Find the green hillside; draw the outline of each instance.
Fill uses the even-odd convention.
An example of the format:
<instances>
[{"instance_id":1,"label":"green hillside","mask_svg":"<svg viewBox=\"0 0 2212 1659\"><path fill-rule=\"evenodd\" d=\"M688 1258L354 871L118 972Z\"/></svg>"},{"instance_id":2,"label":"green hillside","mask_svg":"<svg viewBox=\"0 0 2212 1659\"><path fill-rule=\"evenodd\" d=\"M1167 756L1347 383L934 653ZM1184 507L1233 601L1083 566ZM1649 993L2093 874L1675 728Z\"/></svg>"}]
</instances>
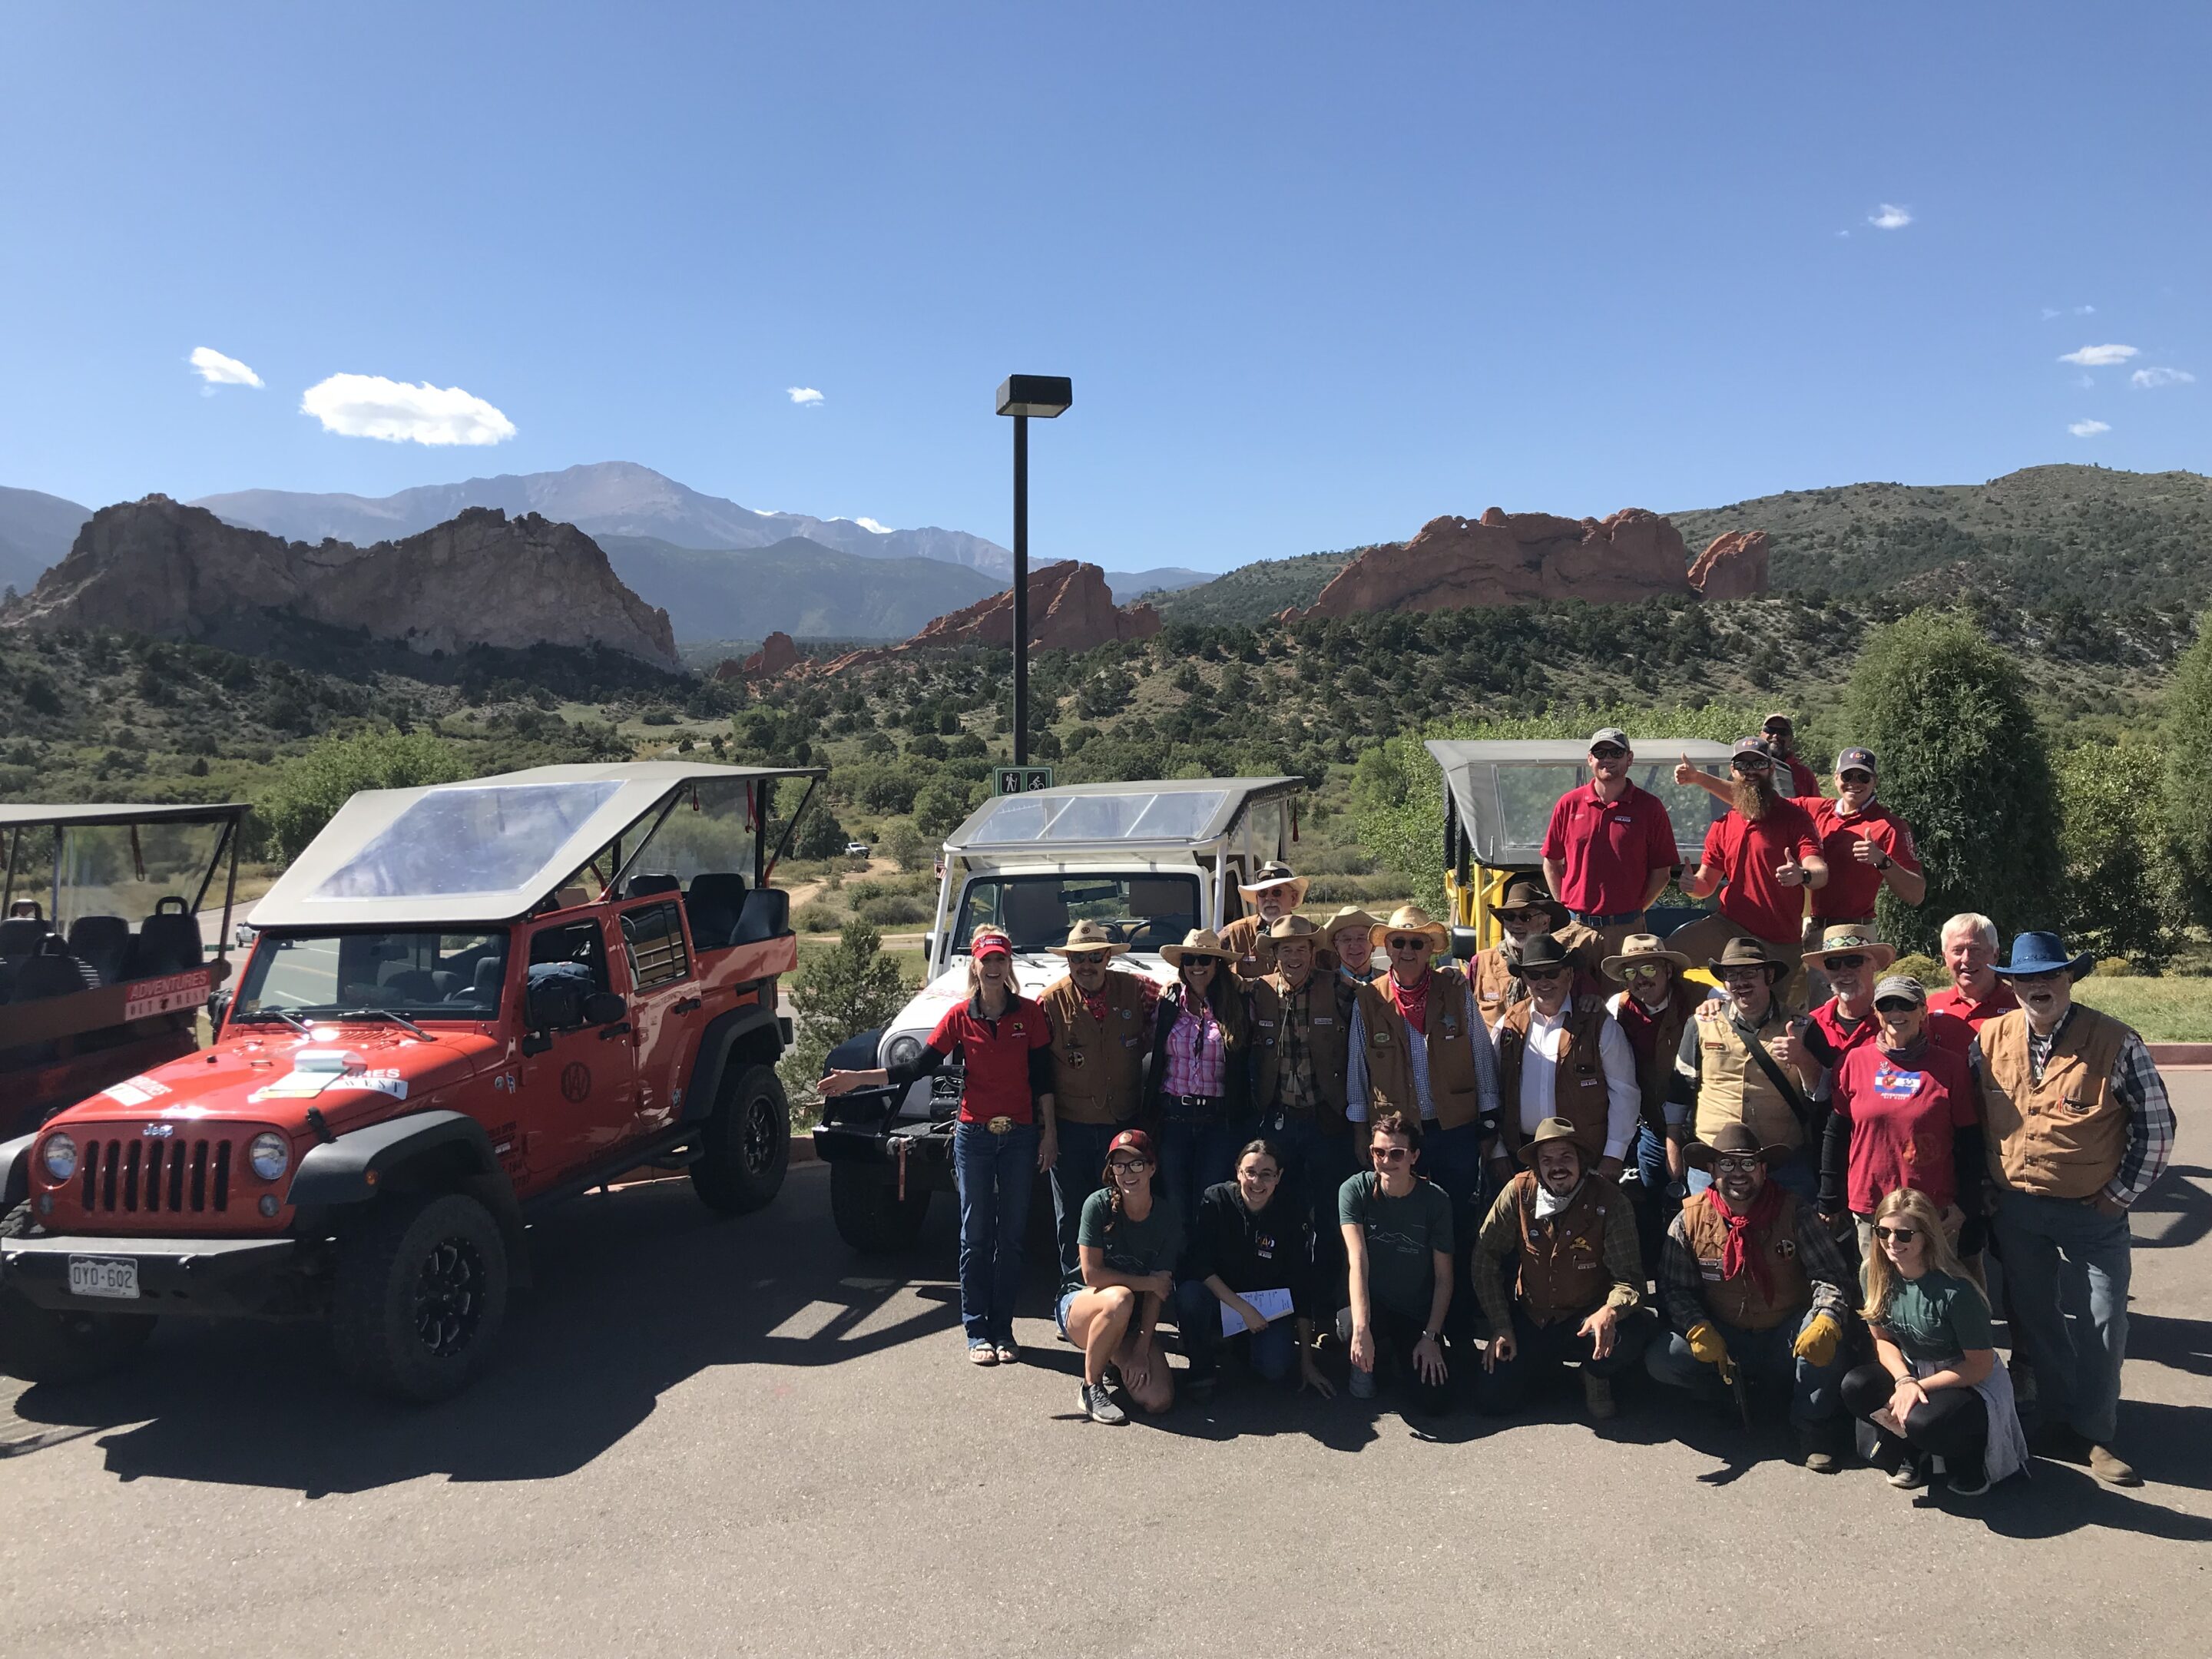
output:
<instances>
[{"instance_id":1,"label":"green hillside","mask_svg":"<svg viewBox=\"0 0 2212 1659\"><path fill-rule=\"evenodd\" d=\"M652 538L605 534L595 537L620 578L649 604L667 609L679 641L762 638L773 630L805 637L906 639L938 616L961 609L1000 590L1001 583L968 568L933 559L867 559L794 537L761 549L706 550L685 548Z\"/></svg>"},{"instance_id":2,"label":"green hillside","mask_svg":"<svg viewBox=\"0 0 2212 1659\"><path fill-rule=\"evenodd\" d=\"M1216 579L1153 600L1165 619L1191 624L1253 623L1273 617L1290 606L1310 606L1327 584L1363 550L1354 549L1339 552L1319 552L1278 560L1259 562L1237 568Z\"/></svg>"}]
</instances>

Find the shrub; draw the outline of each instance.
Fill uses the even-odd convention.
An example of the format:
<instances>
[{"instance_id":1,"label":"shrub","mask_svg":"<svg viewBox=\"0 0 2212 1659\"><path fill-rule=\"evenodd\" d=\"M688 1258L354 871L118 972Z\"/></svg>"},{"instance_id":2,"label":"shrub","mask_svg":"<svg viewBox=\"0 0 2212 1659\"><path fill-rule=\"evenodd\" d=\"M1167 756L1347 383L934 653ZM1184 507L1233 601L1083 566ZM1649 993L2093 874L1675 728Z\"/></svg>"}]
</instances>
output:
<instances>
[{"instance_id":1,"label":"shrub","mask_svg":"<svg viewBox=\"0 0 2212 1659\"><path fill-rule=\"evenodd\" d=\"M904 872L916 872L930 867L933 861L933 848L908 819L898 818L886 825L880 838L882 849Z\"/></svg>"},{"instance_id":2,"label":"shrub","mask_svg":"<svg viewBox=\"0 0 2212 1659\"><path fill-rule=\"evenodd\" d=\"M2061 754L2055 767L2061 807L2061 845L2065 867L2063 927L2070 947L2092 949L2100 958L2124 957L2147 971L2158 971L2177 951L2187 913L2183 875L2170 848L2162 811L2160 756L2146 744L2126 743L2077 746Z\"/></svg>"},{"instance_id":3,"label":"shrub","mask_svg":"<svg viewBox=\"0 0 2212 1659\"><path fill-rule=\"evenodd\" d=\"M896 964L881 953L879 933L866 922L856 920L847 926L837 945L805 963L791 981L790 994L795 1014L794 1041L778 1066L787 1089L796 1099L813 1100L830 1050L850 1036L885 1025L901 1009L908 994Z\"/></svg>"},{"instance_id":4,"label":"shrub","mask_svg":"<svg viewBox=\"0 0 2212 1659\"><path fill-rule=\"evenodd\" d=\"M920 898L908 894L888 893L877 895L856 902L854 913L863 921L876 927L902 926L927 921L932 918L933 908Z\"/></svg>"},{"instance_id":5,"label":"shrub","mask_svg":"<svg viewBox=\"0 0 2212 1659\"><path fill-rule=\"evenodd\" d=\"M2166 758L2161 785L2161 808L2168 842L2185 881L2190 902L2198 921L2212 927L2212 769L2204 760L2212 751L2212 628L2201 628L2197 641L2179 658L2168 684L2162 742Z\"/></svg>"},{"instance_id":6,"label":"shrub","mask_svg":"<svg viewBox=\"0 0 2212 1659\"><path fill-rule=\"evenodd\" d=\"M256 803L256 810L277 851L287 861L297 855L351 795L361 790L408 787L456 781L465 772L457 751L443 739L425 731L404 734L387 729L373 729L351 737L325 738L284 768L275 783Z\"/></svg>"},{"instance_id":7,"label":"shrub","mask_svg":"<svg viewBox=\"0 0 2212 1659\"><path fill-rule=\"evenodd\" d=\"M940 839L955 830L981 802L981 787L954 777L941 776L923 787L916 795L914 808L914 825L922 836Z\"/></svg>"}]
</instances>

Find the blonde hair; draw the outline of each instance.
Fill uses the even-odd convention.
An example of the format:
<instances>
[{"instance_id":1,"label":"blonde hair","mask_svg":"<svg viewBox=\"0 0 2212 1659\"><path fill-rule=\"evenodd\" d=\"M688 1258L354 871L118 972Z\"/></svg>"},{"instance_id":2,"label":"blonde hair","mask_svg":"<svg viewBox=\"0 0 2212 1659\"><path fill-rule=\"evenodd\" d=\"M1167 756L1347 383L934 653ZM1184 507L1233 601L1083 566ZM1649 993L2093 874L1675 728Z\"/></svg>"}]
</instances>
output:
<instances>
[{"instance_id":1,"label":"blonde hair","mask_svg":"<svg viewBox=\"0 0 2212 1659\"><path fill-rule=\"evenodd\" d=\"M1871 1224L1877 1228L1886 1219L1897 1216L1910 1224L1923 1239L1926 1270L1941 1272L1973 1289L1973 1281L1954 1250L1938 1212L1925 1194L1906 1187L1889 1193L1878 1205ZM1863 1266L1866 1301L1860 1316L1869 1326L1881 1322L1902 1276L1895 1271L1878 1238L1871 1235Z\"/></svg>"}]
</instances>

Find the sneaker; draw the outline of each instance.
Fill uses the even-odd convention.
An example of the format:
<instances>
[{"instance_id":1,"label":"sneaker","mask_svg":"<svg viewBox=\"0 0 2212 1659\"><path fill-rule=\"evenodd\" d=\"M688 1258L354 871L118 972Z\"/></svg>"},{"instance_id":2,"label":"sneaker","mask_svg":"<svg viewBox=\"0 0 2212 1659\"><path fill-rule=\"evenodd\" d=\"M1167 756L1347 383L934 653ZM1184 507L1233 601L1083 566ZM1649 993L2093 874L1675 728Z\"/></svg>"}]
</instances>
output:
<instances>
[{"instance_id":1,"label":"sneaker","mask_svg":"<svg viewBox=\"0 0 2212 1659\"><path fill-rule=\"evenodd\" d=\"M1587 1411L1594 1421L1607 1421L1616 1416L1617 1411L1610 1381L1584 1368L1582 1376Z\"/></svg>"},{"instance_id":2,"label":"sneaker","mask_svg":"<svg viewBox=\"0 0 2212 1659\"><path fill-rule=\"evenodd\" d=\"M1822 1474L1837 1473L1841 1465L1834 1452L1817 1449L1808 1451L1804 1457L1804 1466L1808 1471Z\"/></svg>"},{"instance_id":3,"label":"sneaker","mask_svg":"<svg viewBox=\"0 0 2212 1659\"><path fill-rule=\"evenodd\" d=\"M1095 1384L1085 1383L1081 1389L1082 1407L1091 1422L1109 1425L1121 1425L1127 1421L1127 1413L1113 1399L1108 1385L1103 1382Z\"/></svg>"},{"instance_id":4,"label":"sneaker","mask_svg":"<svg viewBox=\"0 0 2212 1659\"><path fill-rule=\"evenodd\" d=\"M1355 1400L1373 1400L1378 1392L1375 1373L1370 1370L1364 1370L1355 1366L1351 1370L1349 1376L1349 1394Z\"/></svg>"},{"instance_id":5,"label":"sneaker","mask_svg":"<svg viewBox=\"0 0 2212 1659\"><path fill-rule=\"evenodd\" d=\"M1919 1489L1927 1485L1928 1477L1920 1460L1916 1457L1908 1457L1887 1476L1887 1485L1902 1491L1911 1491Z\"/></svg>"},{"instance_id":6,"label":"sneaker","mask_svg":"<svg viewBox=\"0 0 2212 1659\"><path fill-rule=\"evenodd\" d=\"M980 1366L990 1366L998 1364L998 1356L991 1343L982 1339L975 1339L969 1341L966 1352L969 1363Z\"/></svg>"},{"instance_id":7,"label":"sneaker","mask_svg":"<svg viewBox=\"0 0 2212 1659\"><path fill-rule=\"evenodd\" d=\"M2141 1477L2132 1467L2106 1446L2093 1444L2088 1448L2087 1461L2090 1470L2096 1478L2108 1484L2118 1486L2136 1486L2142 1484Z\"/></svg>"},{"instance_id":8,"label":"sneaker","mask_svg":"<svg viewBox=\"0 0 2212 1659\"><path fill-rule=\"evenodd\" d=\"M1951 1471L1947 1489L1954 1495L1961 1497L1976 1497L1989 1492L1991 1484L1984 1464Z\"/></svg>"}]
</instances>

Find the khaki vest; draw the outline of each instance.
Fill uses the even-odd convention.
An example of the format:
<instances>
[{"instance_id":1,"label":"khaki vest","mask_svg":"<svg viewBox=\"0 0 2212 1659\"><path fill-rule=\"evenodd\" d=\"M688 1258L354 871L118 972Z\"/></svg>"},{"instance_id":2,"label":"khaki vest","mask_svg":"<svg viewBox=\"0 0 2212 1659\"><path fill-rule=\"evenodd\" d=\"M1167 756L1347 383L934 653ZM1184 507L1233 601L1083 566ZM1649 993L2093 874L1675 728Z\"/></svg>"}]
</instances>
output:
<instances>
[{"instance_id":1,"label":"khaki vest","mask_svg":"<svg viewBox=\"0 0 2212 1659\"><path fill-rule=\"evenodd\" d=\"M1352 999L1349 988L1334 975L1316 968L1310 972L1301 1007L1304 1040L1322 1100L1315 1121L1326 1133L1345 1132ZM1279 971L1251 984L1251 1003L1255 1029L1255 1099L1261 1112L1271 1112L1276 1105L1280 1060L1279 1044L1291 1005L1290 989Z\"/></svg>"},{"instance_id":2,"label":"khaki vest","mask_svg":"<svg viewBox=\"0 0 2212 1659\"><path fill-rule=\"evenodd\" d=\"M2116 1176L2124 1153L2130 1112L2111 1089L2112 1074L2130 1029L2118 1021L2077 1003L2050 1056L2040 1084L2034 1081L2029 1060L2027 1016L2022 1009L2006 1012L1984 1023L1978 1036L1984 1060L1984 1115L1990 1171L1997 1184L2026 1193L2075 1200L2093 1197Z\"/></svg>"},{"instance_id":3,"label":"khaki vest","mask_svg":"<svg viewBox=\"0 0 2212 1659\"><path fill-rule=\"evenodd\" d=\"M1686 1241L1701 1272L1704 1305L1712 1319L1746 1330L1768 1330L1802 1316L1812 1303L1811 1282L1804 1272L1797 1245L1799 1206L1794 1196L1784 1192L1778 1217L1765 1231L1753 1234L1747 1241L1747 1253L1764 1255L1772 1286L1771 1293L1762 1294L1757 1279L1748 1269L1733 1279L1722 1277L1728 1226L1713 1206L1709 1193L1701 1191L1685 1200L1680 1214Z\"/></svg>"},{"instance_id":4,"label":"khaki vest","mask_svg":"<svg viewBox=\"0 0 2212 1659\"><path fill-rule=\"evenodd\" d=\"M1432 969L1425 1009L1426 1036L1414 1032L1397 1011L1384 979L1359 988L1357 995L1364 1025L1370 1118L1395 1109L1418 1119L1419 1109L1407 1045L1416 1041L1425 1042L1431 1097L1438 1127L1449 1129L1477 1121L1481 1112L1473 1041L1489 1041L1479 1030L1469 1031L1465 1017L1465 981L1454 968Z\"/></svg>"},{"instance_id":5,"label":"khaki vest","mask_svg":"<svg viewBox=\"0 0 2212 1659\"><path fill-rule=\"evenodd\" d=\"M1506 965L1504 945L1500 944L1483 950L1472 960L1472 981L1479 1015L1486 1026L1494 1027L1505 1010L1516 1000L1527 1000L1519 981L1511 975Z\"/></svg>"},{"instance_id":6,"label":"khaki vest","mask_svg":"<svg viewBox=\"0 0 2212 1659\"><path fill-rule=\"evenodd\" d=\"M1106 1027L1102 1030L1071 977L1063 977L1047 988L1039 999L1048 1016L1057 1115L1060 1121L1093 1125L1121 1124L1134 1119L1139 1109L1141 1061L1147 1056L1152 1035L1139 980L1127 971L1109 969L1102 994L1109 1012Z\"/></svg>"},{"instance_id":7,"label":"khaki vest","mask_svg":"<svg viewBox=\"0 0 2212 1659\"><path fill-rule=\"evenodd\" d=\"M1572 1000L1558 1057L1551 1115L1564 1117L1573 1124L1588 1165L1592 1168L1603 1154L1608 1124L1609 1095L1601 1055L1601 1027L1610 1018L1601 999L1578 995ZM1508 1151L1516 1151L1524 1139L1520 1109L1522 1066L1528 1026L1534 1011L1533 1001L1525 1000L1510 1006L1496 1030L1500 1065L1501 1135Z\"/></svg>"},{"instance_id":8,"label":"khaki vest","mask_svg":"<svg viewBox=\"0 0 2212 1659\"><path fill-rule=\"evenodd\" d=\"M1546 1221L1538 1221L1534 1212L1539 1185L1534 1171L1523 1170L1513 1177L1520 1231L1518 1291L1533 1322L1540 1327L1571 1319L1578 1322L1606 1302L1615 1283L1605 1262L1604 1239L1608 1206L1613 1203L1627 1201L1619 1188L1588 1176L1568 1209Z\"/></svg>"},{"instance_id":9,"label":"khaki vest","mask_svg":"<svg viewBox=\"0 0 2212 1659\"><path fill-rule=\"evenodd\" d=\"M1635 1051L1642 1111L1646 1121L1656 1126L1663 1121L1664 1109L1676 1070L1681 1034L1695 1008L1707 1000L1707 988L1696 982L1678 981L1670 988L1669 1003L1651 1023L1652 1042L1649 1054L1636 1048L1633 1030L1629 1022L1615 1017ZM1636 1000L1632 991L1619 994L1623 1008Z\"/></svg>"},{"instance_id":10,"label":"khaki vest","mask_svg":"<svg viewBox=\"0 0 2212 1659\"><path fill-rule=\"evenodd\" d=\"M1701 1074L1694 1122L1695 1139L1709 1144L1722 1126L1739 1121L1748 1124L1762 1145L1802 1148L1807 1137L1794 1111L1753 1060L1730 1014L1731 1005L1724 999L1713 999L1699 1005L1692 1014L1701 1049ZM1776 1066L1809 1099L1817 1075L1776 1061ZM1771 1044L1791 1030L1785 1020L1772 1022L1760 1031L1759 1041L1771 1056Z\"/></svg>"}]
</instances>

